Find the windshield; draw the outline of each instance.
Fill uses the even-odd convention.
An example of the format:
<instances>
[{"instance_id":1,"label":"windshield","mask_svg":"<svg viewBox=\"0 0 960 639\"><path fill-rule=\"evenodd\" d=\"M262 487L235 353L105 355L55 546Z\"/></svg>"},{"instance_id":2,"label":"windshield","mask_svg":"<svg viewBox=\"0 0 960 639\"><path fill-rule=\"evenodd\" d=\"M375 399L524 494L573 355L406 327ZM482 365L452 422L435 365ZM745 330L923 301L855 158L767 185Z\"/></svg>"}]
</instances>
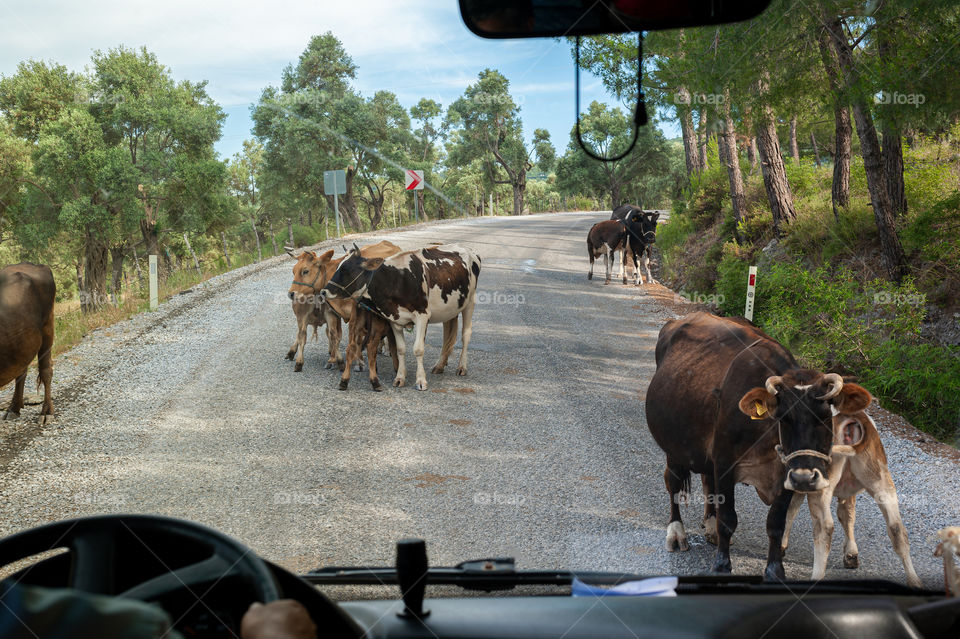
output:
<instances>
[{"instance_id":1,"label":"windshield","mask_svg":"<svg viewBox=\"0 0 960 639\"><path fill-rule=\"evenodd\" d=\"M942 589L942 562L931 554L938 530L960 523L958 494L960 413L960 122L958 6L926 2L775 2L756 19L735 24L645 33L639 71L636 34L587 37L580 42L581 114L574 109L574 39L482 40L465 28L454 0L400 3L32 3L0 8L0 269L0 490L0 534L86 514L132 512L177 516L217 528L296 573L332 565L392 565L400 537L423 537L432 566L486 557L516 557L518 568L690 575L729 571L791 580L879 578ZM638 70L649 120L626 157L606 164L586 155L620 156L632 144ZM767 536L769 518L787 531Z\"/></svg>"}]
</instances>

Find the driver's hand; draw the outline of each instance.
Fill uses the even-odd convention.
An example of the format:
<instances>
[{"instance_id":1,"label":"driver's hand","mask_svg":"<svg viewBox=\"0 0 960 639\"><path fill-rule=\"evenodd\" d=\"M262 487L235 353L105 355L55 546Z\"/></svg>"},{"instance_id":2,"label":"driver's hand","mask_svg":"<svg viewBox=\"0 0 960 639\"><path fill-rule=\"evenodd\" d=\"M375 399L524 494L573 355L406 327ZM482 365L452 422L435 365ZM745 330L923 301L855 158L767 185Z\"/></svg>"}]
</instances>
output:
<instances>
[{"instance_id":1,"label":"driver's hand","mask_svg":"<svg viewBox=\"0 0 960 639\"><path fill-rule=\"evenodd\" d=\"M253 603L243 617L241 624L241 639L315 639L317 629L304 606L292 599L284 599L271 602L267 604Z\"/></svg>"}]
</instances>

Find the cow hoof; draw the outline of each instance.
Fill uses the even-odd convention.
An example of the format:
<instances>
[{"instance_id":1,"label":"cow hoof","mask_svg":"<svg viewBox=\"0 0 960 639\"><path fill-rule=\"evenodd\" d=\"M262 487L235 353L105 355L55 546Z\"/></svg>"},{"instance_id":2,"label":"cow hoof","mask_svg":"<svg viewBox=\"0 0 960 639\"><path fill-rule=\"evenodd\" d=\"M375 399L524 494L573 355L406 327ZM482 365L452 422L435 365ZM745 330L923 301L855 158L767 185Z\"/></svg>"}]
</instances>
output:
<instances>
[{"instance_id":1,"label":"cow hoof","mask_svg":"<svg viewBox=\"0 0 960 639\"><path fill-rule=\"evenodd\" d=\"M444 367L439 366L435 366L431 371L432 374L443 374L444 370L445 370Z\"/></svg>"},{"instance_id":2,"label":"cow hoof","mask_svg":"<svg viewBox=\"0 0 960 639\"><path fill-rule=\"evenodd\" d=\"M718 537L716 532L711 532L707 531L703 535L706 541L714 546L718 546Z\"/></svg>"},{"instance_id":3,"label":"cow hoof","mask_svg":"<svg viewBox=\"0 0 960 639\"><path fill-rule=\"evenodd\" d=\"M682 523L678 521L674 521L668 525L665 545L667 552L684 551L689 551L689 545L686 539L685 532Z\"/></svg>"},{"instance_id":4,"label":"cow hoof","mask_svg":"<svg viewBox=\"0 0 960 639\"><path fill-rule=\"evenodd\" d=\"M623 278L622 283L624 285L628 284L628 280L625 278Z\"/></svg>"},{"instance_id":5,"label":"cow hoof","mask_svg":"<svg viewBox=\"0 0 960 639\"><path fill-rule=\"evenodd\" d=\"M41 426L45 426L49 424L53 421L54 417L51 413L46 415L42 415L40 420L40 424Z\"/></svg>"},{"instance_id":6,"label":"cow hoof","mask_svg":"<svg viewBox=\"0 0 960 639\"><path fill-rule=\"evenodd\" d=\"M295 357L295 351L290 350L286 355L285 359L292 361Z\"/></svg>"},{"instance_id":7,"label":"cow hoof","mask_svg":"<svg viewBox=\"0 0 960 639\"><path fill-rule=\"evenodd\" d=\"M786 579L783 565L780 561L775 563L768 564L764 573L764 580L768 582L781 582ZM728 568L727 572L730 572Z\"/></svg>"},{"instance_id":8,"label":"cow hoof","mask_svg":"<svg viewBox=\"0 0 960 639\"><path fill-rule=\"evenodd\" d=\"M707 542L713 545L718 545L718 539L716 525L716 516L711 516L710 518L701 522L701 528L704 537Z\"/></svg>"},{"instance_id":9,"label":"cow hoof","mask_svg":"<svg viewBox=\"0 0 960 639\"><path fill-rule=\"evenodd\" d=\"M383 391L383 387L381 383L378 378L374 378L376 379L371 380L372 390L377 392L381 392Z\"/></svg>"},{"instance_id":10,"label":"cow hoof","mask_svg":"<svg viewBox=\"0 0 960 639\"><path fill-rule=\"evenodd\" d=\"M294 368L294 372L301 372L303 368L303 363L301 362L297 362L299 363L296 363Z\"/></svg>"},{"instance_id":11,"label":"cow hoof","mask_svg":"<svg viewBox=\"0 0 960 639\"><path fill-rule=\"evenodd\" d=\"M723 573L728 574L732 572L732 565L728 557L718 557L715 562L712 571L716 573Z\"/></svg>"},{"instance_id":12,"label":"cow hoof","mask_svg":"<svg viewBox=\"0 0 960 639\"><path fill-rule=\"evenodd\" d=\"M610 283L610 281L608 280L604 282L604 285L609 285Z\"/></svg>"},{"instance_id":13,"label":"cow hoof","mask_svg":"<svg viewBox=\"0 0 960 639\"><path fill-rule=\"evenodd\" d=\"M592 273L588 273L588 280L592 280L593 278L593 277Z\"/></svg>"},{"instance_id":14,"label":"cow hoof","mask_svg":"<svg viewBox=\"0 0 960 639\"><path fill-rule=\"evenodd\" d=\"M325 364L325 369L329 370L333 368L334 367L334 363L329 361Z\"/></svg>"},{"instance_id":15,"label":"cow hoof","mask_svg":"<svg viewBox=\"0 0 960 639\"><path fill-rule=\"evenodd\" d=\"M415 386L416 390L422 391L426 391L427 389L427 385L426 381L418 381Z\"/></svg>"},{"instance_id":16,"label":"cow hoof","mask_svg":"<svg viewBox=\"0 0 960 639\"><path fill-rule=\"evenodd\" d=\"M460 376L466 376L467 374L467 369L464 367L459 367L457 370L457 375Z\"/></svg>"},{"instance_id":17,"label":"cow hoof","mask_svg":"<svg viewBox=\"0 0 960 639\"><path fill-rule=\"evenodd\" d=\"M346 380L341 380L338 387L338 390L344 391L348 390L348 386L349 382Z\"/></svg>"},{"instance_id":18,"label":"cow hoof","mask_svg":"<svg viewBox=\"0 0 960 639\"><path fill-rule=\"evenodd\" d=\"M339 360L338 362L337 360L337 365L338 369L342 372L345 370L346 366L344 361L343 360Z\"/></svg>"},{"instance_id":19,"label":"cow hoof","mask_svg":"<svg viewBox=\"0 0 960 639\"><path fill-rule=\"evenodd\" d=\"M858 555L845 555L843 560L843 564L846 569L855 569L859 568L859 559Z\"/></svg>"},{"instance_id":20,"label":"cow hoof","mask_svg":"<svg viewBox=\"0 0 960 639\"><path fill-rule=\"evenodd\" d=\"M788 546L781 546L781 557L785 557L787 553Z\"/></svg>"},{"instance_id":21,"label":"cow hoof","mask_svg":"<svg viewBox=\"0 0 960 639\"><path fill-rule=\"evenodd\" d=\"M393 382L393 386L396 387L403 387L405 384L405 380L401 378L399 379L395 379Z\"/></svg>"}]
</instances>

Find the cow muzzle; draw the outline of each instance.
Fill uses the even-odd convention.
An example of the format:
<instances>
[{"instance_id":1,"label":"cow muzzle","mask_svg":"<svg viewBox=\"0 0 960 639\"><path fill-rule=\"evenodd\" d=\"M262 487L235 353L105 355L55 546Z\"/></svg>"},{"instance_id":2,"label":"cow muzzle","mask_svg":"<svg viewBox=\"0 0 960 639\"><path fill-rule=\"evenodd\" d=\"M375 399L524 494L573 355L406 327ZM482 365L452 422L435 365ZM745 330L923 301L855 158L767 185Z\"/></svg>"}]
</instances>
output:
<instances>
[{"instance_id":1,"label":"cow muzzle","mask_svg":"<svg viewBox=\"0 0 960 639\"><path fill-rule=\"evenodd\" d=\"M797 468L788 471L784 486L788 490L804 493L820 491L827 487L829 483L819 469Z\"/></svg>"},{"instance_id":2,"label":"cow muzzle","mask_svg":"<svg viewBox=\"0 0 960 639\"><path fill-rule=\"evenodd\" d=\"M291 290L291 291L288 292L288 297L292 300L294 300L295 296L295 292Z\"/></svg>"}]
</instances>

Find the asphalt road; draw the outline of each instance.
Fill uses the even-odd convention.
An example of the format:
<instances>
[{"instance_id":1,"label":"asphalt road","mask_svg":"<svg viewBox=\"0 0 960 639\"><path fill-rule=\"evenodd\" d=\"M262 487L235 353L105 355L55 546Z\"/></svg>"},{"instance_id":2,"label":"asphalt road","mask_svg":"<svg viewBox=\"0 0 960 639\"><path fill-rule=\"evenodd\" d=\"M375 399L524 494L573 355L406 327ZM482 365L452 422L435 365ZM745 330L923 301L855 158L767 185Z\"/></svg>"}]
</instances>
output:
<instances>
[{"instance_id":1,"label":"asphalt road","mask_svg":"<svg viewBox=\"0 0 960 639\"><path fill-rule=\"evenodd\" d=\"M364 373L355 373L348 392L337 391L339 372L324 370L326 341L310 342L302 374L283 358L296 332L288 298L292 261L282 259L216 279L150 313L99 332L56 362L54 387L57 422L42 431L33 426L37 407L28 407L18 422L0 423L0 534L52 520L102 512L160 513L200 521L243 540L263 556L298 571L333 564L392 564L395 539L411 535L427 538L431 562L440 565L486 556L516 556L519 566L685 574L709 571L715 551L698 533L701 505L683 507L692 550L670 554L663 549L669 502L661 479L665 460L645 427L642 399L654 369L653 350L660 325L676 314L651 296L654 287L604 286L602 276L588 283L584 241L588 227L605 213L479 219L366 236L360 243L387 238L407 249L433 241L455 242L476 249L483 261L467 377L428 374L429 391L389 387L394 375L388 357L380 356L380 376L388 389L373 394ZM941 487L958 485L958 466L931 457L907 441L891 442L885 436L919 575L933 588L942 584L942 567L932 556L931 536L940 526L959 523L957 494ZM869 498L860 499L857 522L861 569L843 570L838 527L828 569L829 577L886 577L903 581L903 570L886 537L882 517ZM750 487L740 486L736 495L740 525L733 544L734 572L760 574L765 560L764 506ZM812 559L809 517L804 510L795 527L785 569L789 578L807 579ZM430 326L425 362L428 372L439 352L441 326ZM415 376L412 348L408 350L408 381ZM913 469L934 465L926 475Z\"/></svg>"}]
</instances>

